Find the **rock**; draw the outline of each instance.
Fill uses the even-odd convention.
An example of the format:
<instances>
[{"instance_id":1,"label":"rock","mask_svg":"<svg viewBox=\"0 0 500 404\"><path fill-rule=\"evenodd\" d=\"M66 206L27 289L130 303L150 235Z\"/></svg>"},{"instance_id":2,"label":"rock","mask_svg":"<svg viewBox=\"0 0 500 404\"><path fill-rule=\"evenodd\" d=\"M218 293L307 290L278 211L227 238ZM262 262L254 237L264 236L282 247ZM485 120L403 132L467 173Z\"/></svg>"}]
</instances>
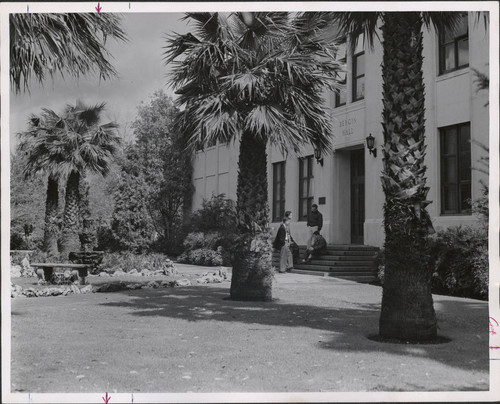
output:
<instances>
[{"instance_id":1,"label":"rock","mask_svg":"<svg viewBox=\"0 0 500 404\"><path fill-rule=\"evenodd\" d=\"M127 273L130 275L139 275L139 274L137 270L138 269L133 268L135 269L133 269Z\"/></svg>"},{"instance_id":2,"label":"rock","mask_svg":"<svg viewBox=\"0 0 500 404\"><path fill-rule=\"evenodd\" d=\"M72 290L68 288L65 288L63 292L63 296L66 296L72 293Z\"/></svg>"},{"instance_id":3,"label":"rock","mask_svg":"<svg viewBox=\"0 0 500 404\"><path fill-rule=\"evenodd\" d=\"M163 287L169 287L171 282L173 281L161 281L160 286Z\"/></svg>"},{"instance_id":4,"label":"rock","mask_svg":"<svg viewBox=\"0 0 500 404\"><path fill-rule=\"evenodd\" d=\"M224 267L219 267L218 274L219 276L225 278L223 279L228 279L228 272L226 268Z\"/></svg>"},{"instance_id":5,"label":"rock","mask_svg":"<svg viewBox=\"0 0 500 404\"><path fill-rule=\"evenodd\" d=\"M22 291L22 294L27 297L35 297L37 296L37 292L33 289L31 288L27 288Z\"/></svg>"},{"instance_id":6,"label":"rock","mask_svg":"<svg viewBox=\"0 0 500 404\"><path fill-rule=\"evenodd\" d=\"M165 275L165 274L164 270L156 270L151 272L150 271L150 276L161 276Z\"/></svg>"},{"instance_id":7,"label":"rock","mask_svg":"<svg viewBox=\"0 0 500 404\"><path fill-rule=\"evenodd\" d=\"M11 278L21 277L22 275L22 270L21 266L17 265L11 265L11 269L10 274L11 274Z\"/></svg>"},{"instance_id":8,"label":"rock","mask_svg":"<svg viewBox=\"0 0 500 404\"><path fill-rule=\"evenodd\" d=\"M125 276L128 274L123 271L119 270L117 271L115 271L112 276L116 277L121 276Z\"/></svg>"},{"instance_id":9,"label":"rock","mask_svg":"<svg viewBox=\"0 0 500 404\"><path fill-rule=\"evenodd\" d=\"M130 290L134 290L142 288L143 285L139 283L130 283L125 285L126 289Z\"/></svg>"},{"instance_id":10,"label":"rock","mask_svg":"<svg viewBox=\"0 0 500 404\"><path fill-rule=\"evenodd\" d=\"M92 285L88 285L84 287L79 291L83 294L93 293L93 289Z\"/></svg>"},{"instance_id":11,"label":"rock","mask_svg":"<svg viewBox=\"0 0 500 404\"><path fill-rule=\"evenodd\" d=\"M176 286L190 286L192 285L190 280L185 278L174 281L176 282Z\"/></svg>"},{"instance_id":12,"label":"rock","mask_svg":"<svg viewBox=\"0 0 500 404\"><path fill-rule=\"evenodd\" d=\"M157 281L151 281L147 283L146 287L149 288L158 288L160 285L161 284Z\"/></svg>"},{"instance_id":13,"label":"rock","mask_svg":"<svg viewBox=\"0 0 500 404\"><path fill-rule=\"evenodd\" d=\"M150 276L151 273L152 272L147 269L143 269L141 272L141 275L144 276Z\"/></svg>"},{"instance_id":14,"label":"rock","mask_svg":"<svg viewBox=\"0 0 500 404\"><path fill-rule=\"evenodd\" d=\"M80 288L76 285L71 285L70 287L73 293L77 294L81 294Z\"/></svg>"},{"instance_id":15,"label":"rock","mask_svg":"<svg viewBox=\"0 0 500 404\"><path fill-rule=\"evenodd\" d=\"M11 297L14 298L18 297L21 295L23 290L21 286L19 285L11 285Z\"/></svg>"},{"instance_id":16,"label":"rock","mask_svg":"<svg viewBox=\"0 0 500 404\"><path fill-rule=\"evenodd\" d=\"M42 279L39 279L37 283L39 285L44 285L48 283L49 282L45 281L42 277Z\"/></svg>"},{"instance_id":17,"label":"rock","mask_svg":"<svg viewBox=\"0 0 500 404\"><path fill-rule=\"evenodd\" d=\"M53 296L57 296L62 294L63 292L64 291L60 288L51 288L46 290L47 296L51 295Z\"/></svg>"},{"instance_id":18,"label":"rock","mask_svg":"<svg viewBox=\"0 0 500 404\"><path fill-rule=\"evenodd\" d=\"M103 277L110 277L110 274L106 272L102 272L98 274L100 275L98 276Z\"/></svg>"}]
</instances>

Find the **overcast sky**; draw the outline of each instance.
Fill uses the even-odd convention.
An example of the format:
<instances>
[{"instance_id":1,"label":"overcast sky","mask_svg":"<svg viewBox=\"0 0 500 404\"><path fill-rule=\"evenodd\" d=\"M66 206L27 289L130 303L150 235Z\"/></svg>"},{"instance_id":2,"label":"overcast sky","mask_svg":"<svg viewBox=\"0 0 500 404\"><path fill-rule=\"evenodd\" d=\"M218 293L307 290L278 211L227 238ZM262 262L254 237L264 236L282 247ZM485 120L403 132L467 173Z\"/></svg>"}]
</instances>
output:
<instances>
[{"instance_id":1,"label":"overcast sky","mask_svg":"<svg viewBox=\"0 0 500 404\"><path fill-rule=\"evenodd\" d=\"M113 57L111 61L118 73L118 77L100 82L97 76L75 80L69 77L64 79L57 75L53 80L47 79L41 87L36 81L30 86L30 93L10 94L10 131L11 151L16 143L16 133L27 129L27 119L31 113L39 113L43 107L52 109L61 113L67 103L74 103L78 98L90 105L106 102L107 106L104 116L109 120L115 120L124 127L135 119L137 106L143 101L147 101L154 91L162 88L173 97L172 89L168 85L167 70L163 61L163 48L166 44L165 35L173 32L184 33L192 30L192 26L187 26L187 21L180 21L184 14L179 13L132 13L122 15L122 25L129 38L129 42L125 43L109 40L107 46Z\"/></svg>"}]
</instances>

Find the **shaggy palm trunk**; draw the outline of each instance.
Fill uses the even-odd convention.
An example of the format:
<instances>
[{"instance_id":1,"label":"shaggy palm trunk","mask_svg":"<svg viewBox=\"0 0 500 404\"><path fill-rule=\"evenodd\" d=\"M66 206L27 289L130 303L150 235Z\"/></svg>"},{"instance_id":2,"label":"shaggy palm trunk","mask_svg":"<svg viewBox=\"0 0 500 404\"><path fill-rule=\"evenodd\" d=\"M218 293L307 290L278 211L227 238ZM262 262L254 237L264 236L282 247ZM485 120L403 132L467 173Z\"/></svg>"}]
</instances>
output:
<instances>
[{"instance_id":1,"label":"shaggy palm trunk","mask_svg":"<svg viewBox=\"0 0 500 404\"><path fill-rule=\"evenodd\" d=\"M62 236L62 249L61 253L64 258L68 258L69 251L80 251L78 214L79 210L80 192L80 174L76 171L72 171L69 176L67 181L66 188L65 201L64 216Z\"/></svg>"},{"instance_id":2,"label":"shaggy palm trunk","mask_svg":"<svg viewBox=\"0 0 500 404\"><path fill-rule=\"evenodd\" d=\"M430 285L432 272L427 259L427 236L431 227L429 216L425 209L427 192L424 159L425 153L424 136L425 132L424 117L424 87L422 75L422 21L419 13L386 13L383 29L384 48L383 65L383 99L384 167L382 179L385 196L384 214L386 263L379 331L381 337L409 341L421 341L433 339L437 334L437 325Z\"/></svg>"},{"instance_id":3,"label":"shaggy palm trunk","mask_svg":"<svg viewBox=\"0 0 500 404\"><path fill-rule=\"evenodd\" d=\"M58 243L57 245L59 231L58 222L59 199L58 186L58 181L53 175L49 175L47 188L45 217L44 238L44 249L47 254L48 258L54 258L58 256Z\"/></svg>"},{"instance_id":4,"label":"shaggy palm trunk","mask_svg":"<svg viewBox=\"0 0 500 404\"><path fill-rule=\"evenodd\" d=\"M268 301L272 300L272 275L271 258L272 252L268 230L267 176L267 160L266 141L262 139L257 139L252 133L244 132L241 139L239 161L239 172L237 188L237 209L241 236L235 247L230 293L232 300L243 300Z\"/></svg>"}]
</instances>

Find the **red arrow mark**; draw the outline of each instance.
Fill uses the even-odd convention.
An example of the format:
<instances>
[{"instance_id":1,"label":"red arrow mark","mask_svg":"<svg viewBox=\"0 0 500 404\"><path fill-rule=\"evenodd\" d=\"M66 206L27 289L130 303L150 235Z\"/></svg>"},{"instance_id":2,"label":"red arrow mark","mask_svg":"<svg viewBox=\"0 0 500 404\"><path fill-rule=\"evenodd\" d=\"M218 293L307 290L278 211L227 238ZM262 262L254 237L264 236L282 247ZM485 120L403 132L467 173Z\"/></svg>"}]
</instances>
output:
<instances>
[{"instance_id":1,"label":"red arrow mark","mask_svg":"<svg viewBox=\"0 0 500 404\"><path fill-rule=\"evenodd\" d=\"M111 398L111 396L108 397L108 393L106 391L106 396L101 398L103 399L105 403L108 403Z\"/></svg>"},{"instance_id":2,"label":"red arrow mark","mask_svg":"<svg viewBox=\"0 0 500 404\"><path fill-rule=\"evenodd\" d=\"M96 8L95 6L96 11L97 11L99 14L102 8L101 6L100 8L100 4L99 2Z\"/></svg>"}]
</instances>

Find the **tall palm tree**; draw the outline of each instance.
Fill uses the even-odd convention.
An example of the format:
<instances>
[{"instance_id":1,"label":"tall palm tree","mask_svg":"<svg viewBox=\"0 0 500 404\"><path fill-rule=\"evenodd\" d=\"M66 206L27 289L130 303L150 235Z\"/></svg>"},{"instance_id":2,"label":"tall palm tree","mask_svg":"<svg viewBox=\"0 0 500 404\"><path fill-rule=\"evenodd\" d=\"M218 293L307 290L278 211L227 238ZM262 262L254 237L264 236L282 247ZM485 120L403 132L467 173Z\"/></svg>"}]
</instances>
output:
<instances>
[{"instance_id":1,"label":"tall palm tree","mask_svg":"<svg viewBox=\"0 0 500 404\"><path fill-rule=\"evenodd\" d=\"M422 29L433 25L436 30L455 29L465 13L439 12L368 12L364 13L333 13L333 19L343 33L350 37L353 44L359 34L364 33L369 45L372 46L378 22L382 22L383 61L382 65L383 93L383 112L382 123L384 139L382 185L385 196L384 212L385 246L386 259L381 313L379 325L380 337L402 340L431 340L437 337L437 323L434 309L430 283L432 272L426 260L427 237L433 230L429 214L426 210L428 188L426 184L424 105L425 94L422 69Z\"/></svg>"},{"instance_id":2,"label":"tall palm tree","mask_svg":"<svg viewBox=\"0 0 500 404\"><path fill-rule=\"evenodd\" d=\"M54 151L54 145L59 139L51 127L50 116L44 111L41 116L32 116L29 122L29 127L28 131L21 133L21 141L18 147L19 152L28 154L24 170L25 176L31 176L41 172L48 173L48 177L44 226L44 250L51 259L58 257L58 245L59 225L58 221L59 205L59 185L60 173L59 168L60 158L59 154Z\"/></svg>"},{"instance_id":3,"label":"tall palm tree","mask_svg":"<svg viewBox=\"0 0 500 404\"><path fill-rule=\"evenodd\" d=\"M100 124L102 113L105 107L105 103L89 107L78 101L75 106L69 104L60 118L59 124L61 128L61 145L64 149L64 159L60 165L61 172L67 177L63 218L62 245L61 253L65 258L69 252L79 250L80 244L78 234L78 217L80 197L80 181L83 174L90 172L105 175L109 172L110 163L117 150L120 140L117 130L118 126L115 122Z\"/></svg>"},{"instance_id":4,"label":"tall palm tree","mask_svg":"<svg viewBox=\"0 0 500 404\"><path fill-rule=\"evenodd\" d=\"M323 103L322 89L337 89L336 75L343 67L335 61L334 54L337 48L324 13L255 12L257 13L188 13L185 18L194 21L196 25L194 33L169 37L166 49L166 63L173 63L172 84L177 90L179 106L185 107L178 117L178 125L192 146L240 140L239 171L237 187L237 208L241 238L235 249L231 287L231 298L242 300L272 300L271 250L268 229L269 217L267 195L267 144L277 145L284 152L292 151L300 152L304 144L309 143L324 153L331 150L333 136Z\"/></svg>"},{"instance_id":5,"label":"tall palm tree","mask_svg":"<svg viewBox=\"0 0 500 404\"><path fill-rule=\"evenodd\" d=\"M31 130L24 135L30 139L24 143L23 148L29 150L28 166L30 171L49 170L49 177L48 200L50 191L50 209L47 201L47 211L51 214L58 205L54 205L57 187L54 179L66 178L65 204L63 216L62 245L62 256L67 258L67 253L72 250L79 250L78 221L80 178L87 171L106 175L109 170L109 164L117 149L120 139L116 131L118 125L113 122L105 124L100 124L101 114L105 107L104 103L95 106L89 107L77 101L76 106L68 105L60 116L50 109L44 109L41 117L33 116L31 120L33 124Z\"/></svg>"},{"instance_id":6,"label":"tall palm tree","mask_svg":"<svg viewBox=\"0 0 500 404\"><path fill-rule=\"evenodd\" d=\"M103 80L117 74L109 61L110 55L105 46L108 37L123 41L127 40L126 36L120 25L120 17L115 14L71 13L52 14L48 13L21 13L10 15L10 79L15 92L28 89L31 77L35 76L40 82L44 81L47 75L53 76L57 71L61 74L66 72L75 77L97 71Z\"/></svg>"}]
</instances>

